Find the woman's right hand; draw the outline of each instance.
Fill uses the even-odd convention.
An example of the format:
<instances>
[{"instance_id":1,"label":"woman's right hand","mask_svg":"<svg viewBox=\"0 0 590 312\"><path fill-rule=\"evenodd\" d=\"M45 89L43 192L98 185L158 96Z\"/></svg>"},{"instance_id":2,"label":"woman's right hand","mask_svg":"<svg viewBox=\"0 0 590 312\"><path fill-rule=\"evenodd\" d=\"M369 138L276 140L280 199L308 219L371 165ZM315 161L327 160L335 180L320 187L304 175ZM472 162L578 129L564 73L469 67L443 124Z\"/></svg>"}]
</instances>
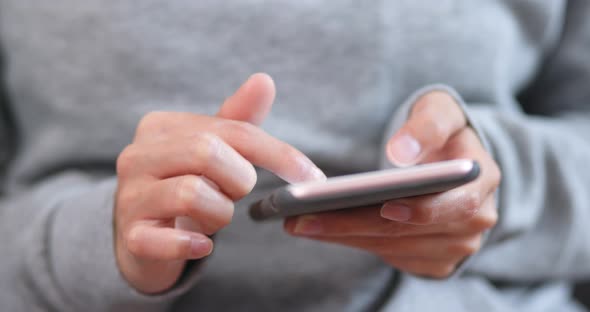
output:
<instances>
[{"instance_id":1,"label":"woman's right hand","mask_svg":"<svg viewBox=\"0 0 590 312\"><path fill-rule=\"evenodd\" d=\"M264 74L255 74L249 78L237 92L225 101L216 117L188 113L156 112L147 114L138 125L133 143L123 150L117 161L118 185L115 208L115 244L117 262L120 270L129 283L141 292L151 294L165 291L174 285L181 274L187 260L204 258L212 252L213 243L209 236L231 223L235 202L252 191L257 178L253 164L269 170L289 182L324 179L324 174L303 154L293 147L267 134L257 126L266 116L274 102L275 88L272 79ZM178 226L189 219L190 226Z\"/></svg>"}]
</instances>

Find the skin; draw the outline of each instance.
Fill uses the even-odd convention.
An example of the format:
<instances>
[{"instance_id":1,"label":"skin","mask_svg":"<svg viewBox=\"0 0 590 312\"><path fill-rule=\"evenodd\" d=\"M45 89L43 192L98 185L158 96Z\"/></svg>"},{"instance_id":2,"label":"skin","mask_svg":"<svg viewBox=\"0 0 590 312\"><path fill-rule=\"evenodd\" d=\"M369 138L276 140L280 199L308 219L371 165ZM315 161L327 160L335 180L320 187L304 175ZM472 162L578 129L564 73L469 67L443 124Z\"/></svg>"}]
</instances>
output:
<instances>
[{"instance_id":1,"label":"skin","mask_svg":"<svg viewBox=\"0 0 590 312\"><path fill-rule=\"evenodd\" d=\"M380 256L384 261L403 271L428 277L441 278L449 276L463 260L481 248L482 234L496 224L498 216L494 194L500 182L500 170L491 156L487 153L473 130L468 126L461 108L449 94L438 91L426 94L417 100L406 123L387 143L387 154L390 161L401 166L438 161L463 158L475 159L480 163L481 174L475 181L449 191L433 195L415 197L391 201L382 206L331 212L290 218L285 221L285 230L293 235L330 243L334 243L362 249Z\"/></svg>"},{"instance_id":2,"label":"skin","mask_svg":"<svg viewBox=\"0 0 590 312\"><path fill-rule=\"evenodd\" d=\"M264 74L255 74L249 78L235 94L228 98L214 117L187 113L155 112L147 114L138 124L133 142L121 152L117 160L118 185L115 209L115 246L117 262L122 275L139 291L150 294L162 292L174 285L184 268L187 260L202 259L212 252L213 242L209 237L230 223L234 210L234 202L248 194L254 187L257 178L253 164L271 171L291 183L309 180L322 180L326 177L305 155L293 147L269 135L256 126L262 122L270 110L275 94L275 87L271 78Z\"/></svg>"},{"instance_id":3,"label":"skin","mask_svg":"<svg viewBox=\"0 0 590 312\"><path fill-rule=\"evenodd\" d=\"M258 127L270 110L275 96L275 87L271 78L264 74L254 74L221 107L216 117L186 113L156 112L147 114L138 124L133 142L121 152L117 160L118 185L115 209L115 251L119 269L128 282L139 291L149 294L161 293L173 286L181 274L187 261L206 257L213 251L213 242L209 237L231 222L235 202L250 193L256 182L255 165L265 168L291 183L313 180L324 180L325 176L305 155L293 147L269 135ZM382 207L368 207L345 211L302 216L285 220L285 230L296 236L363 249L380 256L394 267L408 272L435 277L444 277L451 273L460 261L480 248L482 233L495 224L497 217L493 194L500 180L500 171L467 124L461 110L451 97L443 93L435 92L419 98L407 123L389 142L388 155L393 162L403 165L457 158L470 158L478 160L482 169L480 177L468 185L440 194L390 202Z\"/></svg>"}]
</instances>

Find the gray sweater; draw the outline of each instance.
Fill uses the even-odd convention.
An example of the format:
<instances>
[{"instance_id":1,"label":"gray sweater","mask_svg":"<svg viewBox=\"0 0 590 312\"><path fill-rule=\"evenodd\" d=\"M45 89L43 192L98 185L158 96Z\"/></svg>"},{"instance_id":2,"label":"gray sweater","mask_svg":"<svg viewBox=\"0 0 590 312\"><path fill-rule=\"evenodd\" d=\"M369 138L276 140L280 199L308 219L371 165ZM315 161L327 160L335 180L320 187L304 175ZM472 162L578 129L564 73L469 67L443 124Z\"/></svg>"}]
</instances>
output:
<instances>
[{"instance_id":1,"label":"gray sweater","mask_svg":"<svg viewBox=\"0 0 590 312\"><path fill-rule=\"evenodd\" d=\"M590 276L590 169L586 166L590 157L590 0L519 1L425 0L373 1L138 0L134 1L77 0L0 0L0 41L3 58L2 85L5 94L0 103L0 310L5 311L212 311L360 311L381 308L385 311L575 311L582 309L569 298L570 282ZM379 169L383 156L382 143L404 119L408 104L402 105L416 90L439 82L453 88L464 100L473 125L479 129L505 176L499 194L500 220L480 252L463 267L463 273L447 281L433 281L398 273L367 252L287 236L278 222L258 224L247 219L245 205L279 183L277 178L261 171L257 190L238 205L233 224L216 235L216 250L203 267L188 269L174 289L157 296L141 295L128 286L116 267L112 239L113 197L116 186L113 161L130 139L140 117L151 110L171 110L210 114L251 72L266 71L277 80L278 99L264 129L301 149L330 175Z\"/></svg>"}]
</instances>

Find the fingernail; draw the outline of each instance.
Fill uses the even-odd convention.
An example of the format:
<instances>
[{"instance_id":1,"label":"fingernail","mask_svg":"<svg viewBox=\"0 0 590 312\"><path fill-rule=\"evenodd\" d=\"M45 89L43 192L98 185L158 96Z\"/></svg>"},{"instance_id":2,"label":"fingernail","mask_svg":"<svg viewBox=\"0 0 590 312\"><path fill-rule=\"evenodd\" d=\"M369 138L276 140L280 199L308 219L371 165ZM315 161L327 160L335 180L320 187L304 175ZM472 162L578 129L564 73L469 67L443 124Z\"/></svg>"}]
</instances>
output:
<instances>
[{"instance_id":1,"label":"fingernail","mask_svg":"<svg viewBox=\"0 0 590 312\"><path fill-rule=\"evenodd\" d=\"M312 161L305 157L299 157L297 160L295 169L298 174L291 177L283 177L291 183L305 182L318 181L326 181L326 176Z\"/></svg>"},{"instance_id":2,"label":"fingernail","mask_svg":"<svg viewBox=\"0 0 590 312\"><path fill-rule=\"evenodd\" d=\"M312 167L310 174L313 178L311 178L315 181L325 181L327 178L325 174L318 168L314 166L315 167Z\"/></svg>"},{"instance_id":3,"label":"fingernail","mask_svg":"<svg viewBox=\"0 0 590 312\"><path fill-rule=\"evenodd\" d=\"M402 222L408 221L411 217L411 209L406 206L398 204L392 204L386 203L381 209L381 216L386 219Z\"/></svg>"},{"instance_id":4,"label":"fingernail","mask_svg":"<svg viewBox=\"0 0 590 312\"><path fill-rule=\"evenodd\" d=\"M309 216L301 216L297 218L296 224L294 228L294 234L311 235L318 234L322 232L322 227L321 223L317 217L307 215Z\"/></svg>"},{"instance_id":5,"label":"fingernail","mask_svg":"<svg viewBox=\"0 0 590 312\"><path fill-rule=\"evenodd\" d=\"M394 161L399 164L406 165L413 164L421 151L421 147L419 142L411 136L406 134L403 134L396 138L390 145L390 153Z\"/></svg>"},{"instance_id":6,"label":"fingernail","mask_svg":"<svg viewBox=\"0 0 590 312\"><path fill-rule=\"evenodd\" d=\"M210 255L212 251L213 247L209 239L204 237L190 237L190 248L191 258L201 258Z\"/></svg>"}]
</instances>

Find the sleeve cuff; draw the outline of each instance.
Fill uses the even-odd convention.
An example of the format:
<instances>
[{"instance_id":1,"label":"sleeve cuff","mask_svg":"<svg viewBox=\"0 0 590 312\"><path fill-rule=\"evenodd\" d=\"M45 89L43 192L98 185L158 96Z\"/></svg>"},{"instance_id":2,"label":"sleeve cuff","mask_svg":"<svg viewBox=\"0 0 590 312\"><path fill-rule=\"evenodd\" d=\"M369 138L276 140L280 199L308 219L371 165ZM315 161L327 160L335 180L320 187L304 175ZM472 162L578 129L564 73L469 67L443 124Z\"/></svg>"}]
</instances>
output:
<instances>
[{"instance_id":1,"label":"sleeve cuff","mask_svg":"<svg viewBox=\"0 0 590 312\"><path fill-rule=\"evenodd\" d=\"M188 291L199 277L199 265L191 265L173 288L159 295L146 295L139 292L129 285L120 273L116 261L114 248L113 221L114 196L116 188L116 179L112 178L98 183L91 182L80 176L69 176L63 183L71 186L68 193L72 196L62 196L60 200L55 201L55 208L49 224L47 243L49 252L48 258L50 270L54 272L55 284L63 289L63 295L79 310L90 307L98 311L124 311L138 309L144 311L160 311L166 308L175 298Z\"/></svg>"}]
</instances>

